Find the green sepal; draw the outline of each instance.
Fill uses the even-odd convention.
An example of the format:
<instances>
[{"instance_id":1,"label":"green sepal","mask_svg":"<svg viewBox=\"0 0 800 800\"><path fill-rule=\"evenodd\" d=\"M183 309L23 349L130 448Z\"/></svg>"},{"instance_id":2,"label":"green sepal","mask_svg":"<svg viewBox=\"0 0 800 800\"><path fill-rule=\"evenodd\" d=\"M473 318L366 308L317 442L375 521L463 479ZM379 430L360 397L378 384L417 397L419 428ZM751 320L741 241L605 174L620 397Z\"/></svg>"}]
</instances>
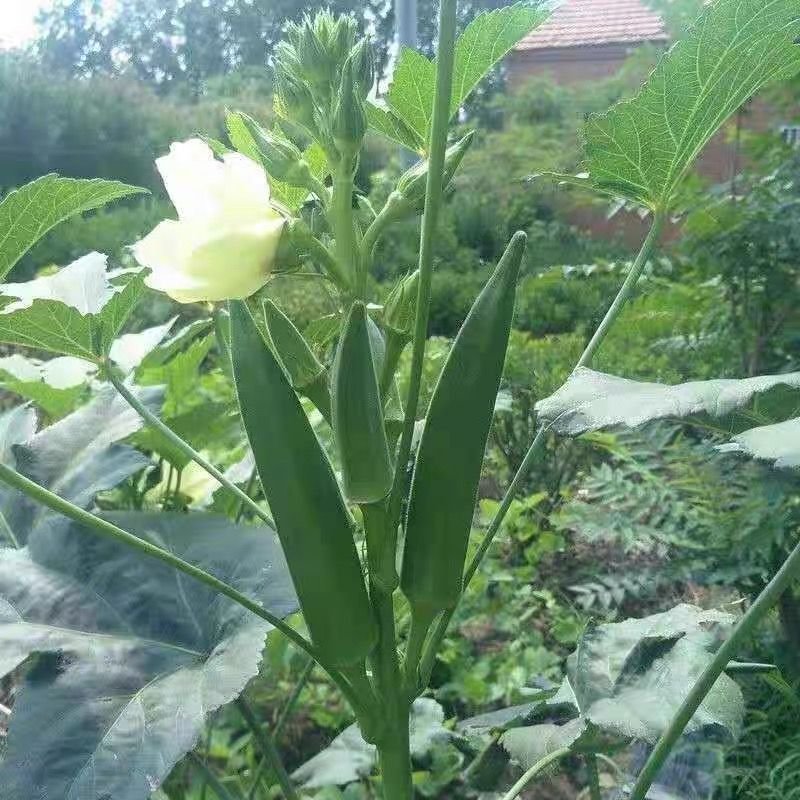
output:
<instances>
[{"instance_id":1,"label":"green sepal","mask_svg":"<svg viewBox=\"0 0 800 800\"><path fill-rule=\"evenodd\" d=\"M389 493L393 479L393 470L386 437L377 375L368 325L368 314L364 304L358 300L351 308L337 350L332 372L332 413L334 434L340 458L345 496L354 503L369 503L379 501Z\"/></svg>"},{"instance_id":2,"label":"green sepal","mask_svg":"<svg viewBox=\"0 0 800 800\"><path fill-rule=\"evenodd\" d=\"M383 316L385 328L403 338L407 339L411 337L414 327L416 315L419 278L419 269L402 277L392 289L385 303Z\"/></svg>"},{"instance_id":3,"label":"green sepal","mask_svg":"<svg viewBox=\"0 0 800 800\"><path fill-rule=\"evenodd\" d=\"M353 537L354 523L348 512L329 461L283 369L259 332L243 301L231 301L231 353L236 390L242 417L265 494L276 523L278 533L312 640L320 655L336 666L345 667L362 661L375 646L377 631Z\"/></svg>"},{"instance_id":4,"label":"green sepal","mask_svg":"<svg viewBox=\"0 0 800 800\"><path fill-rule=\"evenodd\" d=\"M484 455L503 367L513 314L516 283L525 250L526 235L519 231L513 237L495 271L475 302L452 347L432 397L418 451L409 500L401 586L415 613L429 614L455 607L461 594L463 571Z\"/></svg>"}]
</instances>

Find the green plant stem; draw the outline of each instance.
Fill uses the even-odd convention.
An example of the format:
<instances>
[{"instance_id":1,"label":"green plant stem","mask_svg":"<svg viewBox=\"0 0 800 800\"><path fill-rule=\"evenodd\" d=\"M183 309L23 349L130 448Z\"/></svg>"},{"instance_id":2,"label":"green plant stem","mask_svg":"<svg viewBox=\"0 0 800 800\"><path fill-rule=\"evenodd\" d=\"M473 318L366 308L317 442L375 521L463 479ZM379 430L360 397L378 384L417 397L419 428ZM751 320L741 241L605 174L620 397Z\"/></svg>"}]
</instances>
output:
<instances>
[{"instance_id":1,"label":"green plant stem","mask_svg":"<svg viewBox=\"0 0 800 800\"><path fill-rule=\"evenodd\" d=\"M219 482L223 486L231 492L263 521L274 530L275 524L271 517L241 489L226 478L223 473L211 464L197 452L143 404L139 400L117 376L108 361L104 365L105 374L120 394L148 425L162 435L188 458L196 463Z\"/></svg>"},{"instance_id":2,"label":"green plant stem","mask_svg":"<svg viewBox=\"0 0 800 800\"><path fill-rule=\"evenodd\" d=\"M359 258L363 268L368 270L374 248L381 235L387 227L405 215L408 209L399 193L392 193L389 197L381 210L366 230L359 246Z\"/></svg>"},{"instance_id":3,"label":"green plant stem","mask_svg":"<svg viewBox=\"0 0 800 800\"><path fill-rule=\"evenodd\" d=\"M416 696L416 691L419 687L418 670L427 635L434 618L435 614L428 615L412 612L411 623L403 668L404 678L406 685L413 696Z\"/></svg>"},{"instance_id":4,"label":"green plant stem","mask_svg":"<svg viewBox=\"0 0 800 800\"><path fill-rule=\"evenodd\" d=\"M306 240L308 244L310 257L317 262L326 271L333 282L341 289L347 289L349 286L348 278L344 269L335 256L330 252L326 246L311 234Z\"/></svg>"},{"instance_id":5,"label":"green plant stem","mask_svg":"<svg viewBox=\"0 0 800 800\"><path fill-rule=\"evenodd\" d=\"M25 494L56 512L86 526L96 534L122 542L143 554L157 559L205 584L266 621L279 630L296 645L331 673L331 669L321 660L310 642L280 619L265 609L258 603L244 595L233 587L210 574L167 551L125 530L106 520L78 507L27 478L4 464L0 463L0 480ZM333 673L338 675L338 671L334 669Z\"/></svg>"},{"instance_id":6,"label":"green plant stem","mask_svg":"<svg viewBox=\"0 0 800 800\"><path fill-rule=\"evenodd\" d=\"M429 148L429 163L420 241L418 294L413 339L413 348L405 415L400 441L393 485L389 502L389 529L392 533L396 550L396 537L402 500L405 495L408 481L406 465L409 459L418 406L427 334L433 266L433 246L443 193L443 181L452 88L456 24L457 0L441 0L439 10L439 40L436 64L436 79Z\"/></svg>"},{"instance_id":7,"label":"green plant stem","mask_svg":"<svg viewBox=\"0 0 800 800\"><path fill-rule=\"evenodd\" d=\"M237 701L237 705L242 716L247 723L263 754L270 764L274 772L286 800L299 800L299 796L294 787L273 740L264 730L251 707L244 697L240 697Z\"/></svg>"},{"instance_id":8,"label":"green plant stem","mask_svg":"<svg viewBox=\"0 0 800 800\"><path fill-rule=\"evenodd\" d=\"M629 800L644 800L651 785L680 737L702 702L743 643L755 630L767 613L775 604L781 595L800 574L800 544L798 544L770 582L760 594L707 666L696 682L652 751L629 794Z\"/></svg>"},{"instance_id":9,"label":"green plant stem","mask_svg":"<svg viewBox=\"0 0 800 800\"><path fill-rule=\"evenodd\" d=\"M585 754L585 761L587 769L589 784L589 795L592 800L602 800L600 781L596 755L592 753Z\"/></svg>"},{"instance_id":10,"label":"green plant stem","mask_svg":"<svg viewBox=\"0 0 800 800\"><path fill-rule=\"evenodd\" d=\"M645 240L618 293L592 337L575 367L583 367L590 363L592 358L636 288L637 283L659 237L665 217L664 212L656 211L650 229Z\"/></svg>"},{"instance_id":11,"label":"green plant stem","mask_svg":"<svg viewBox=\"0 0 800 800\"><path fill-rule=\"evenodd\" d=\"M568 746L557 750L549 754L536 763L529 769L522 776L507 793L503 796L502 800L515 800L533 779L553 763L557 761L570 753Z\"/></svg>"},{"instance_id":12,"label":"green plant stem","mask_svg":"<svg viewBox=\"0 0 800 800\"><path fill-rule=\"evenodd\" d=\"M662 213L656 213L647 236L628 275L605 316L577 363L575 368L589 363L591 359L632 294L644 267L657 241L664 217ZM556 420L538 430L507 490L495 515L490 524L478 549L466 570L464 577L464 591L468 587L490 547L516 495L522 486L531 468L538 458L545 442L545 436ZM445 611L431 636L421 662L420 671L422 687L428 684L436 655L456 609ZM396 477L400 473L399 462Z\"/></svg>"},{"instance_id":13,"label":"green plant stem","mask_svg":"<svg viewBox=\"0 0 800 800\"><path fill-rule=\"evenodd\" d=\"M202 773L206 782L212 789L220 800L239 800L234 795L227 790L216 775L206 763L206 762L195 753L190 753L190 758L193 763Z\"/></svg>"},{"instance_id":14,"label":"green plant stem","mask_svg":"<svg viewBox=\"0 0 800 800\"><path fill-rule=\"evenodd\" d=\"M386 350L381 374L379 382L379 387L381 399L385 403L388 397L397 368L400 357L408 341L407 337L401 335L387 329L386 338Z\"/></svg>"},{"instance_id":15,"label":"green plant stem","mask_svg":"<svg viewBox=\"0 0 800 800\"><path fill-rule=\"evenodd\" d=\"M335 238L335 254L337 262L345 271L357 297L365 300L366 288L366 276L361 275L353 216L352 199L354 187L353 176L349 158L343 156L334 170L332 198L329 217Z\"/></svg>"}]
</instances>

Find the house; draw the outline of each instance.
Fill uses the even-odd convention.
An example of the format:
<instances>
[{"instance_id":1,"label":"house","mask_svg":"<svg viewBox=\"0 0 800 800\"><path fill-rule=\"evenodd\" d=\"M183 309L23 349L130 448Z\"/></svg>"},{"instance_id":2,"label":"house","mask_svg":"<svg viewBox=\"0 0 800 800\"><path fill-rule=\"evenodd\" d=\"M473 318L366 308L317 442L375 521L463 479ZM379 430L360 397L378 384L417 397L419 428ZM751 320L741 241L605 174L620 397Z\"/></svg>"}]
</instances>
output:
<instances>
[{"instance_id":1,"label":"house","mask_svg":"<svg viewBox=\"0 0 800 800\"><path fill-rule=\"evenodd\" d=\"M509 85L513 87L532 75L548 73L559 83L568 84L607 77L616 73L632 50L645 43L667 47L669 39L662 17L640 0L563 0L546 22L535 29L520 41L510 55L507 66Z\"/></svg>"}]
</instances>

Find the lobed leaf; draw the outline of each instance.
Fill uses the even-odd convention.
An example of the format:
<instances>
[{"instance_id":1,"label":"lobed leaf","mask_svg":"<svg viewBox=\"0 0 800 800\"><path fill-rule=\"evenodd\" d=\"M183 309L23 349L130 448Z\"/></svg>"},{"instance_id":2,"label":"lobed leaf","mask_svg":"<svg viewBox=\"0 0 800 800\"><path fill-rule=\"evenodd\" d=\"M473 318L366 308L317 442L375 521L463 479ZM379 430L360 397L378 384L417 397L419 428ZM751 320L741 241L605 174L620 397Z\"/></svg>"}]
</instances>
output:
<instances>
[{"instance_id":1,"label":"lobed leaf","mask_svg":"<svg viewBox=\"0 0 800 800\"><path fill-rule=\"evenodd\" d=\"M73 523L54 532L41 530L23 551L0 551L0 676L35 653L40 654L19 689L9 731L5 760L0 765L0 783L6 800L27 800L31 797L93 798L112 797L116 800L145 800L156 790L178 760L193 747L209 713L235 698L258 669L268 624L201 584L165 565L134 552L123 543L99 538ZM108 515L109 520L211 572L282 617L297 610L296 599L279 546L269 528L238 526L222 516L127 512Z\"/></svg>"},{"instance_id":2,"label":"lobed leaf","mask_svg":"<svg viewBox=\"0 0 800 800\"><path fill-rule=\"evenodd\" d=\"M637 95L612 107L607 113L590 116L584 128L585 167L594 186L652 208L669 208L674 202L678 184L700 151L725 120L741 105L768 83L794 76L800 71L800 52L794 42L800 30L800 9L794 0L719 0L707 5L689 33L664 56Z\"/></svg>"},{"instance_id":3,"label":"lobed leaf","mask_svg":"<svg viewBox=\"0 0 800 800\"><path fill-rule=\"evenodd\" d=\"M401 48L386 96L387 103L394 114L425 143L431 120L435 83L435 66L427 57L415 50L405 46Z\"/></svg>"},{"instance_id":4,"label":"lobed leaf","mask_svg":"<svg viewBox=\"0 0 800 800\"><path fill-rule=\"evenodd\" d=\"M97 208L113 200L138 193L143 193L148 190L114 181L65 178L55 174L48 174L6 195L0 203L0 281L4 278L19 259L43 236L56 225L77 214Z\"/></svg>"},{"instance_id":5,"label":"lobed leaf","mask_svg":"<svg viewBox=\"0 0 800 800\"><path fill-rule=\"evenodd\" d=\"M482 79L522 38L546 19L550 13L540 8L536 8L525 2L519 2L511 5L483 12L476 16L459 37L455 46L453 84L451 102L451 114L455 114L466 99Z\"/></svg>"},{"instance_id":6,"label":"lobed leaf","mask_svg":"<svg viewBox=\"0 0 800 800\"><path fill-rule=\"evenodd\" d=\"M800 389L800 372L740 379L722 379L689 382L675 385L635 381L599 372L586 368L578 368L554 394L538 402L535 407L542 418L552 422L554 431L574 435L619 424L635 427L656 419L667 417L683 417L699 414L721 417L743 408L757 396L786 387L792 390Z\"/></svg>"}]
</instances>

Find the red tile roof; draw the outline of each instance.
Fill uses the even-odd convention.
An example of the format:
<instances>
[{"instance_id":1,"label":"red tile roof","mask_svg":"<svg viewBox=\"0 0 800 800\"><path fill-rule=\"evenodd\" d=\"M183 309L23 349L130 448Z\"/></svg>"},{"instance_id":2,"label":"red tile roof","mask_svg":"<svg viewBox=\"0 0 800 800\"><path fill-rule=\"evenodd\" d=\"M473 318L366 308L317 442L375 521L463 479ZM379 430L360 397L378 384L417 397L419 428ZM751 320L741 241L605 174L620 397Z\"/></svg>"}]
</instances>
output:
<instances>
[{"instance_id":1,"label":"red tile roof","mask_svg":"<svg viewBox=\"0 0 800 800\"><path fill-rule=\"evenodd\" d=\"M639 0L562 0L549 19L521 40L516 50L530 50L618 43L634 43L664 41L668 39L664 24L659 14Z\"/></svg>"}]
</instances>

